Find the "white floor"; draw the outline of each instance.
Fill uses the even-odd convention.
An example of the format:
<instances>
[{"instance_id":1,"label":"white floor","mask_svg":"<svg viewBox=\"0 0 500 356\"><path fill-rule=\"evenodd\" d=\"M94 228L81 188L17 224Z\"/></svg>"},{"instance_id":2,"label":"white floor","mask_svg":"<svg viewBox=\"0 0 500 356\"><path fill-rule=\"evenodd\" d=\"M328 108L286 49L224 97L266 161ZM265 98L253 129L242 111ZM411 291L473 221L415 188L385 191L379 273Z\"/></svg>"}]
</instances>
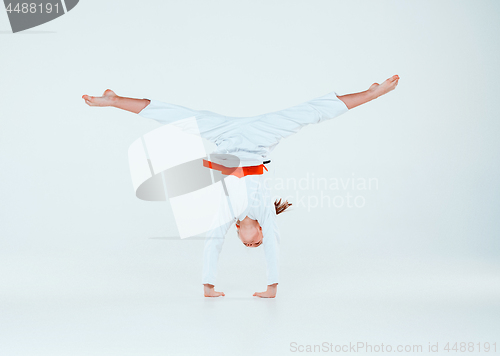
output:
<instances>
[{"instance_id":1,"label":"white floor","mask_svg":"<svg viewBox=\"0 0 500 356\"><path fill-rule=\"evenodd\" d=\"M483 260L459 260L386 256L382 258L356 255L350 256L337 249L328 259L309 260L289 259L292 249L284 250L281 285L276 299L259 299L251 296L262 287L263 268L253 269L256 256L243 252L234 259L221 258L220 289L227 293L225 298L204 298L199 282L201 261L195 258L201 253L202 241L178 241L155 239L142 239L133 246L129 244L113 254L90 246L72 252L66 251L64 258L54 253L36 254L3 259L0 263L2 274L0 314L0 355L278 355L296 354L310 345L347 345L358 342L395 348L399 345L422 345L422 353L427 353L429 343L438 343L440 354L449 354L443 350L447 342L496 343L500 353L500 265ZM175 256L193 256L193 260L177 261ZM237 247L236 242L227 241L227 251Z\"/></svg>"}]
</instances>

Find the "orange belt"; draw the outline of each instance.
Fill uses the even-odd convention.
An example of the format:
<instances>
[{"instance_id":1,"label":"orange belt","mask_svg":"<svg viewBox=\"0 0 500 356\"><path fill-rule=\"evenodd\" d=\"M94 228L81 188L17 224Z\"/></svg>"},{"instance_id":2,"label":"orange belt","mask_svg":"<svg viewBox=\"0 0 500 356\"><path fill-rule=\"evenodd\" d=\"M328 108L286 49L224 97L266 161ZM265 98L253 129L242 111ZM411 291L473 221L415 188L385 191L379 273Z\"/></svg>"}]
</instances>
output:
<instances>
[{"instance_id":1,"label":"orange belt","mask_svg":"<svg viewBox=\"0 0 500 356\"><path fill-rule=\"evenodd\" d=\"M203 158L203 166L212 169L220 171L223 175L233 175L239 178L249 175L259 175L263 174L264 169L268 171L264 164L256 166L238 167L226 167L222 165L208 161Z\"/></svg>"}]
</instances>

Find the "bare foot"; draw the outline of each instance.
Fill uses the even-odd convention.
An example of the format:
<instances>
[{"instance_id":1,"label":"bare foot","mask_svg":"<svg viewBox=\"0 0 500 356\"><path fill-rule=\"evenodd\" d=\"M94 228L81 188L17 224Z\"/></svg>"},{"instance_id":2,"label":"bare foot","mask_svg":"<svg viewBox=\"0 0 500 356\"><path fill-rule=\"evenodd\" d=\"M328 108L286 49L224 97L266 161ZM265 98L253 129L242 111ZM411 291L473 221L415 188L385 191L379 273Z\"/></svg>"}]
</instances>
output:
<instances>
[{"instance_id":1,"label":"bare foot","mask_svg":"<svg viewBox=\"0 0 500 356\"><path fill-rule=\"evenodd\" d=\"M82 97L89 106L96 106L101 107L112 106L113 103L118 96L111 90L107 89L103 94L101 97L96 97L87 95L83 95Z\"/></svg>"},{"instance_id":2,"label":"bare foot","mask_svg":"<svg viewBox=\"0 0 500 356\"><path fill-rule=\"evenodd\" d=\"M398 75L394 75L386 80L381 84L375 83L372 84L368 90L368 91L373 93L374 97L376 98L389 92L395 89L398 83L399 78L400 79Z\"/></svg>"}]
</instances>

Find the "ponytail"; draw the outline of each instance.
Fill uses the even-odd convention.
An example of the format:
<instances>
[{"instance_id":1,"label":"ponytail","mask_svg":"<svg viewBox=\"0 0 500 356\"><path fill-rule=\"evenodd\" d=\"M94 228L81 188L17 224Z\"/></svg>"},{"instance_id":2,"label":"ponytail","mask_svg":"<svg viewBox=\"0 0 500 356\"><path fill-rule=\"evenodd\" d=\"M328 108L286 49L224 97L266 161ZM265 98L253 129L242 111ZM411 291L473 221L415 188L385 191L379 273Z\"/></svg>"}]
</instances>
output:
<instances>
[{"instance_id":1,"label":"ponytail","mask_svg":"<svg viewBox=\"0 0 500 356\"><path fill-rule=\"evenodd\" d=\"M292 204L285 200L286 201L282 202L282 199L279 199L274 202L276 212L276 216L277 215L283 212L289 207L292 205Z\"/></svg>"}]
</instances>

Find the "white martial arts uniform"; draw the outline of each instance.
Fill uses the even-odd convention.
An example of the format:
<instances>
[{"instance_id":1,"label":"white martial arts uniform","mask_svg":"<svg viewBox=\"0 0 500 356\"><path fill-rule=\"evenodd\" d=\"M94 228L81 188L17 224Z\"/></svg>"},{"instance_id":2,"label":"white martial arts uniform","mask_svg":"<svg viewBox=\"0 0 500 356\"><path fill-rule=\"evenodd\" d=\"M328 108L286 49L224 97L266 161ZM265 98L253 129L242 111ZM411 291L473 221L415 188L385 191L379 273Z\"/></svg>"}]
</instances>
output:
<instances>
[{"instance_id":1,"label":"white martial arts uniform","mask_svg":"<svg viewBox=\"0 0 500 356\"><path fill-rule=\"evenodd\" d=\"M297 132L304 126L334 118L348 111L346 105L337 96L336 92L331 92L325 95L283 110L251 117L230 117L203 110L195 110L173 104L153 100L138 114L166 125L190 117L195 117L201 136L217 145L216 154L230 154L239 158L241 166L257 166L269 159L269 155L281 139ZM233 217L231 221L220 221L207 235L205 242L202 284L215 284L218 257L222 248L224 237L231 225L238 220L242 221L246 216L259 222L262 228L264 247L267 265L267 285L278 283L278 250L279 234L277 226L275 209L269 189L264 183L264 175L250 175L240 178L229 175L226 179L228 185ZM246 197L238 196L240 190Z\"/></svg>"}]
</instances>

